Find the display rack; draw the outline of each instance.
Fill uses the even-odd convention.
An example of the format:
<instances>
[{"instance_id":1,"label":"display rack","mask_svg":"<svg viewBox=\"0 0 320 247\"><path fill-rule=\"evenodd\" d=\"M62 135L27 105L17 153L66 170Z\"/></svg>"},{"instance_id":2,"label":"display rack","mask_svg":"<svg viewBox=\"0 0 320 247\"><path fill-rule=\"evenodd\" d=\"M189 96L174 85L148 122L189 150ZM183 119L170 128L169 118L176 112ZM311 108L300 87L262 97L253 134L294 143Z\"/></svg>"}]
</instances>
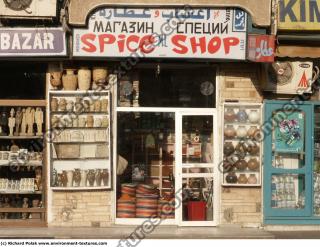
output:
<instances>
[{"instance_id":1,"label":"display rack","mask_svg":"<svg viewBox=\"0 0 320 247\"><path fill-rule=\"evenodd\" d=\"M262 148L260 128L262 123L262 104L248 103L223 103L223 116L222 114L224 132L223 137L223 163L221 167L223 171L223 178L222 185L225 186L248 187L257 186L261 186L261 168L262 158L261 154Z\"/></svg>"},{"instance_id":2,"label":"display rack","mask_svg":"<svg viewBox=\"0 0 320 247\"><path fill-rule=\"evenodd\" d=\"M49 154L51 166L51 186L53 190L102 190L111 189L111 161L110 138L110 92L105 90L101 91L78 91L50 90L49 95L50 105L48 114L50 121L49 129L51 130L53 137L49 146Z\"/></svg>"}]
</instances>

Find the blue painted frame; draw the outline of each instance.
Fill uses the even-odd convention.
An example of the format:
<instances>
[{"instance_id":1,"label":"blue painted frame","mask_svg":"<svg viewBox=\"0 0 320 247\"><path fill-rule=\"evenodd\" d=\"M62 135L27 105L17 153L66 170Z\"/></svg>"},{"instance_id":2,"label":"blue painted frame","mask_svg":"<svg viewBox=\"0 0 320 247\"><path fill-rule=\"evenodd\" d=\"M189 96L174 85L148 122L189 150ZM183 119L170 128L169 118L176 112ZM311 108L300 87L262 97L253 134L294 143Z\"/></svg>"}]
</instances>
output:
<instances>
[{"instance_id":1,"label":"blue painted frame","mask_svg":"<svg viewBox=\"0 0 320 247\"><path fill-rule=\"evenodd\" d=\"M265 108L264 117L265 115L264 125L262 129L264 133L264 204L264 223L269 224L274 221L275 224L282 222L288 225L288 220L296 223L300 221L300 219L312 217L313 209L313 177L312 173L313 167L313 151L309 152L313 149L313 138L307 138L309 137L313 137L313 104L309 102L280 101L279 101L267 100L265 102ZM299 169L284 169L274 168L272 165L272 136L270 133L270 128L272 125L271 118L272 120L272 112L278 109L287 110L302 110L305 114L305 163L303 167ZM272 174L301 174L305 175L305 209L293 209L271 208L271 178ZM269 130L269 134L266 131ZM269 129L266 126L269 126Z\"/></svg>"}]
</instances>

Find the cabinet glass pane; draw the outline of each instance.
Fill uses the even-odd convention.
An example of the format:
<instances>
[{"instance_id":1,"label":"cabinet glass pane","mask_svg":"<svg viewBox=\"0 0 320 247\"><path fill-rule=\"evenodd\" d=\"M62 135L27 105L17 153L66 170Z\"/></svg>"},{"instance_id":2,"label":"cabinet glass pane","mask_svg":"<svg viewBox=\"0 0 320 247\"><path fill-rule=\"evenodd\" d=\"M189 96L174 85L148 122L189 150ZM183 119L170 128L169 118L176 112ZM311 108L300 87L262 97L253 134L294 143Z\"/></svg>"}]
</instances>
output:
<instances>
[{"instance_id":1,"label":"cabinet glass pane","mask_svg":"<svg viewBox=\"0 0 320 247\"><path fill-rule=\"evenodd\" d=\"M314 165L313 169L314 173L314 214L318 216L320 216L320 106L316 106L318 107L315 107L314 118Z\"/></svg>"},{"instance_id":2,"label":"cabinet glass pane","mask_svg":"<svg viewBox=\"0 0 320 247\"><path fill-rule=\"evenodd\" d=\"M183 116L182 121L183 128L182 137L182 159L183 163L213 163L213 146L212 142L213 138L213 120L212 116Z\"/></svg>"},{"instance_id":3,"label":"cabinet glass pane","mask_svg":"<svg viewBox=\"0 0 320 247\"><path fill-rule=\"evenodd\" d=\"M305 165L304 155L302 154L292 154L276 153L273 157L272 166L276 168L289 169L299 169L304 167Z\"/></svg>"},{"instance_id":4,"label":"cabinet glass pane","mask_svg":"<svg viewBox=\"0 0 320 247\"><path fill-rule=\"evenodd\" d=\"M305 208L305 175L293 174L272 174L271 191L272 192L271 199L271 207L281 209L297 209L297 210Z\"/></svg>"}]
</instances>

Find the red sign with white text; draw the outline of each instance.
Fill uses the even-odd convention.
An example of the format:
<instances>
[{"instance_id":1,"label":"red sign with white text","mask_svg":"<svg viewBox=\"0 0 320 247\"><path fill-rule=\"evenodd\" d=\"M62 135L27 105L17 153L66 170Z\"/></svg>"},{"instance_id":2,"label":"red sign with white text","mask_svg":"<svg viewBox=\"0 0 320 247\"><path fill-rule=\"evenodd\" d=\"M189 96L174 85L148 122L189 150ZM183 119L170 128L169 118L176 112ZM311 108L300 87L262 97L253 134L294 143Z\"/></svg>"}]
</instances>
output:
<instances>
[{"instance_id":1,"label":"red sign with white text","mask_svg":"<svg viewBox=\"0 0 320 247\"><path fill-rule=\"evenodd\" d=\"M274 62L275 48L275 36L271 35L265 35L249 34L248 37L248 60L256 62Z\"/></svg>"}]
</instances>

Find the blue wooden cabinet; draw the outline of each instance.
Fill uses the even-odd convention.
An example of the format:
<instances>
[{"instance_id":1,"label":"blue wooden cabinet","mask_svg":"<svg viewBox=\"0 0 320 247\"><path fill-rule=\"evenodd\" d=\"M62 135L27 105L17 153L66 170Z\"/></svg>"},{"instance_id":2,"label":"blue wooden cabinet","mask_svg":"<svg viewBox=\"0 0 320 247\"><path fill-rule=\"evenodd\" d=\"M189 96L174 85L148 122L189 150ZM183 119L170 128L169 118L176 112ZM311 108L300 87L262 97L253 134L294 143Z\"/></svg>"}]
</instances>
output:
<instances>
[{"instance_id":1,"label":"blue wooden cabinet","mask_svg":"<svg viewBox=\"0 0 320 247\"><path fill-rule=\"evenodd\" d=\"M264 224L320 224L320 103L285 101L265 101L264 114L264 123L261 128L263 133L264 143L264 180L263 184L264 190Z\"/></svg>"}]
</instances>

